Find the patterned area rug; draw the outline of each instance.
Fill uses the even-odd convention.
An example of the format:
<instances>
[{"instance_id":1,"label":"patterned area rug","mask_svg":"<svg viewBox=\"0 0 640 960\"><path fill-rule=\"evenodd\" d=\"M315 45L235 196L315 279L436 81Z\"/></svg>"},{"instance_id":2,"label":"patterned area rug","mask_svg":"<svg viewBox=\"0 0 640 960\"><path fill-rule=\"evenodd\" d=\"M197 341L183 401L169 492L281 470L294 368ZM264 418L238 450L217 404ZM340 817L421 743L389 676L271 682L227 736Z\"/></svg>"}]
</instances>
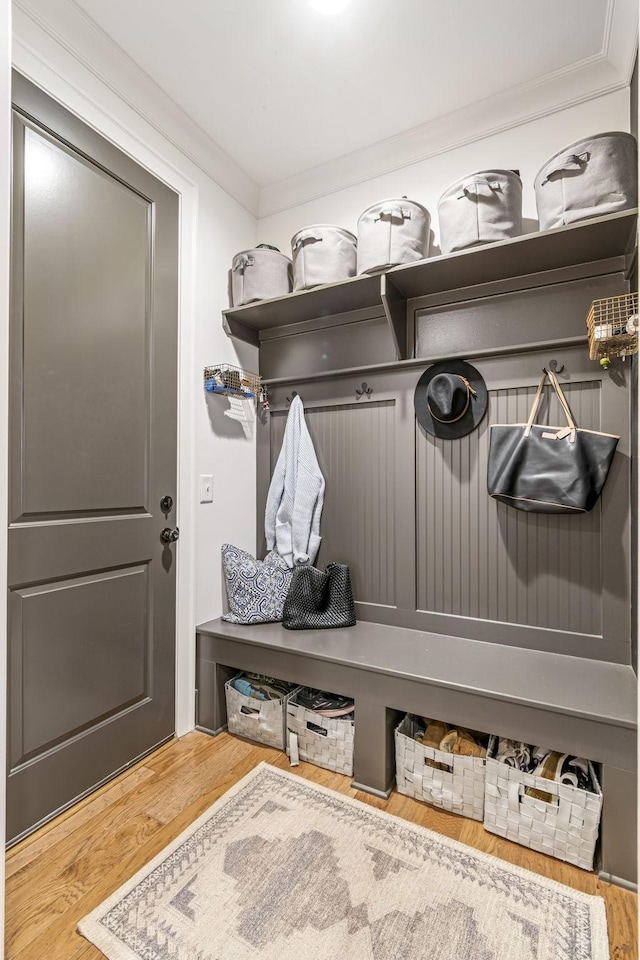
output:
<instances>
[{"instance_id":1,"label":"patterned area rug","mask_svg":"<svg viewBox=\"0 0 640 960\"><path fill-rule=\"evenodd\" d=\"M80 932L112 960L425 960L605 960L609 957L604 900L578 892L449 839L262 763L213 805L195 824L78 925Z\"/></svg>"}]
</instances>

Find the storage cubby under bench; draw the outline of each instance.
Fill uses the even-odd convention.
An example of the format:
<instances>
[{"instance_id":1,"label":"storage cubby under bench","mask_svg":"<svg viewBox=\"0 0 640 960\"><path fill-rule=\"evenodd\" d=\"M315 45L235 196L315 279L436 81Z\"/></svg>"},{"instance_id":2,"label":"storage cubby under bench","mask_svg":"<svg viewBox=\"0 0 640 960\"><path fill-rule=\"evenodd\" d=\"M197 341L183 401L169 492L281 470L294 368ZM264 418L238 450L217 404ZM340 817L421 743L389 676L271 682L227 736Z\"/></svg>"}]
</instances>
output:
<instances>
[{"instance_id":1,"label":"storage cubby under bench","mask_svg":"<svg viewBox=\"0 0 640 960\"><path fill-rule=\"evenodd\" d=\"M278 623L249 626L231 624L218 619L197 627L197 727L215 735L226 728L225 681L239 669L274 675L304 685L338 691L355 699L354 787L385 798L394 785L394 727L400 715L407 712L434 716L453 723L583 756L602 764L602 782L605 799L601 829L601 877L626 884L636 884L636 678L631 666L509 646L360 621L349 630L287 631Z\"/></svg>"}]
</instances>

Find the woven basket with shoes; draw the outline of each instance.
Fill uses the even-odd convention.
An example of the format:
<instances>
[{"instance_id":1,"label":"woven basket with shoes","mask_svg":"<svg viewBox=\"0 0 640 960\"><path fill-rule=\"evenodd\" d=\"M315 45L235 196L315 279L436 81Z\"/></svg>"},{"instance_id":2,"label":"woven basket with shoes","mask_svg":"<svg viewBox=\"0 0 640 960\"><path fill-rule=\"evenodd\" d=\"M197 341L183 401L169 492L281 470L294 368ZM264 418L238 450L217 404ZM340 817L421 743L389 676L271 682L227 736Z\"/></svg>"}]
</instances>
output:
<instances>
[{"instance_id":1,"label":"woven basket with shoes","mask_svg":"<svg viewBox=\"0 0 640 960\"><path fill-rule=\"evenodd\" d=\"M497 758L498 738L492 737L489 745L486 773L486 791L484 825L486 830L538 851L588 870L592 870L603 800L602 792L593 765L587 761L592 790L576 787L521 770Z\"/></svg>"},{"instance_id":2,"label":"woven basket with shoes","mask_svg":"<svg viewBox=\"0 0 640 960\"><path fill-rule=\"evenodd\" d=\"M240 673L225 684L228 732L281 750L285 749L286 705L295 688L278 699L259 699L241 692L234 686L235 682L244 678L246 674ZM260 681L255 681L253 687L258 693L260 690Z\"/></svg>"},{"instance_id":3,"label":"woven basket with shoes","mask_svg":"<svg viewBox=\"0 0 640 960\"><path fill-rule=\"evenodd\" d=\"M308 692L308 688L302 688L292 697L287 706L288 752L291 756L291 736L297 737L297 748L300 760L307 761L331 771L349 776L353 776L354 737L355 725L353 712L343 716L333 717L323 716L316 710L307 708L301 701ZM336 697L338 702L348 698Z\"/></svg>"},{"instance_id":4,"label":"woven basket with shoes","mask_svg":"<svg viewBox=\"0 0 640 960\"><path fill-rule=\"evenodd\" d=\"M399 793L431 804L442 809L477 820L483 821L485 788L485 760L483 756L464 755L426 745L414 738L424 732L418 719L408 714L396 729L395 734L397 788ZM467 743L465 731L449 730L445 724L439 724L443 737L450 733L450 739L461 744L461 749Z\"/></svg>"}]
</instances>

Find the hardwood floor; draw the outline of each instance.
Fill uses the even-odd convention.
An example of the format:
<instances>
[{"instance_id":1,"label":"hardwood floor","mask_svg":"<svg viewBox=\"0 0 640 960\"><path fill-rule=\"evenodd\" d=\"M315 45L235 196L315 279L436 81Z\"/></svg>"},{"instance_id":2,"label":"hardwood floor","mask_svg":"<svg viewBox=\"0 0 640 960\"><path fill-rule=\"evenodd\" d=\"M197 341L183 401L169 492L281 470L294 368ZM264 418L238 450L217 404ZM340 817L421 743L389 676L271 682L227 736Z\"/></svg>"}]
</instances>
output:
<instances>
[{"instance_id":1,"label":"hardwood floor","mask_svg":"<svg viewBox=\"0 0 640 960\"><path fill-rule=\"evenodd\" d=\"M197 732L172 741L7 853L6 923L6 960L100 960L104 955L76 933L76 923L161 850L261 759L289 770L287 756L275 750L256 746L224 734L215 739ZM447 814L394 793L387 802L350 790L349 779L303 763L294 770L299 775L359 799L577 889L605 897L612 960L632 960L637 957L637 895L600 881L596 876L486 833L480 823Z\"/></svg>"}]
</instances>

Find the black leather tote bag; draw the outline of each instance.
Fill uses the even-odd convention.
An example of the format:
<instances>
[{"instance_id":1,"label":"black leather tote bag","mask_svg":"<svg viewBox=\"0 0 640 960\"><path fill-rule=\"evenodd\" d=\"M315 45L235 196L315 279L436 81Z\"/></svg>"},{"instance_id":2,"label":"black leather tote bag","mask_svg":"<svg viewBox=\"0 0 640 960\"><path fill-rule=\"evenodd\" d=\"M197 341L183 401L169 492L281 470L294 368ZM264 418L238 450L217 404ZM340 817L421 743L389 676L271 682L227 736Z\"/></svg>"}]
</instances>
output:
<instances>
[{"instance_id":1,"label":"black leather tote bag","mask_svg":"<svg viewBox=\"0 0 640 960\"><path fill-rule=\"evenodd\" d=\"M301 565L294 567L292 580L283 609L283 626L288 629L323 629L347 627L356 625L355 609L351 586L349 567L339 563L330 563L324 572L311 566Z\"/></svg>"},{"instance_id":2,"label":"black leather tote bag","mask_svg":"<svg viewBox=\"0 0 640 960\"><path fill-rule=\"evenodd\" d=\"M542 513L583 513L591 510L597 502L607 477L619 437L612 435L578 428L555 375L546 370L539 386L527 424L491 424L487 482L489 495L519 510ZM568 422L563 428L540 425L535 422L548 375Z\"/></svg>"}]
</instances>

